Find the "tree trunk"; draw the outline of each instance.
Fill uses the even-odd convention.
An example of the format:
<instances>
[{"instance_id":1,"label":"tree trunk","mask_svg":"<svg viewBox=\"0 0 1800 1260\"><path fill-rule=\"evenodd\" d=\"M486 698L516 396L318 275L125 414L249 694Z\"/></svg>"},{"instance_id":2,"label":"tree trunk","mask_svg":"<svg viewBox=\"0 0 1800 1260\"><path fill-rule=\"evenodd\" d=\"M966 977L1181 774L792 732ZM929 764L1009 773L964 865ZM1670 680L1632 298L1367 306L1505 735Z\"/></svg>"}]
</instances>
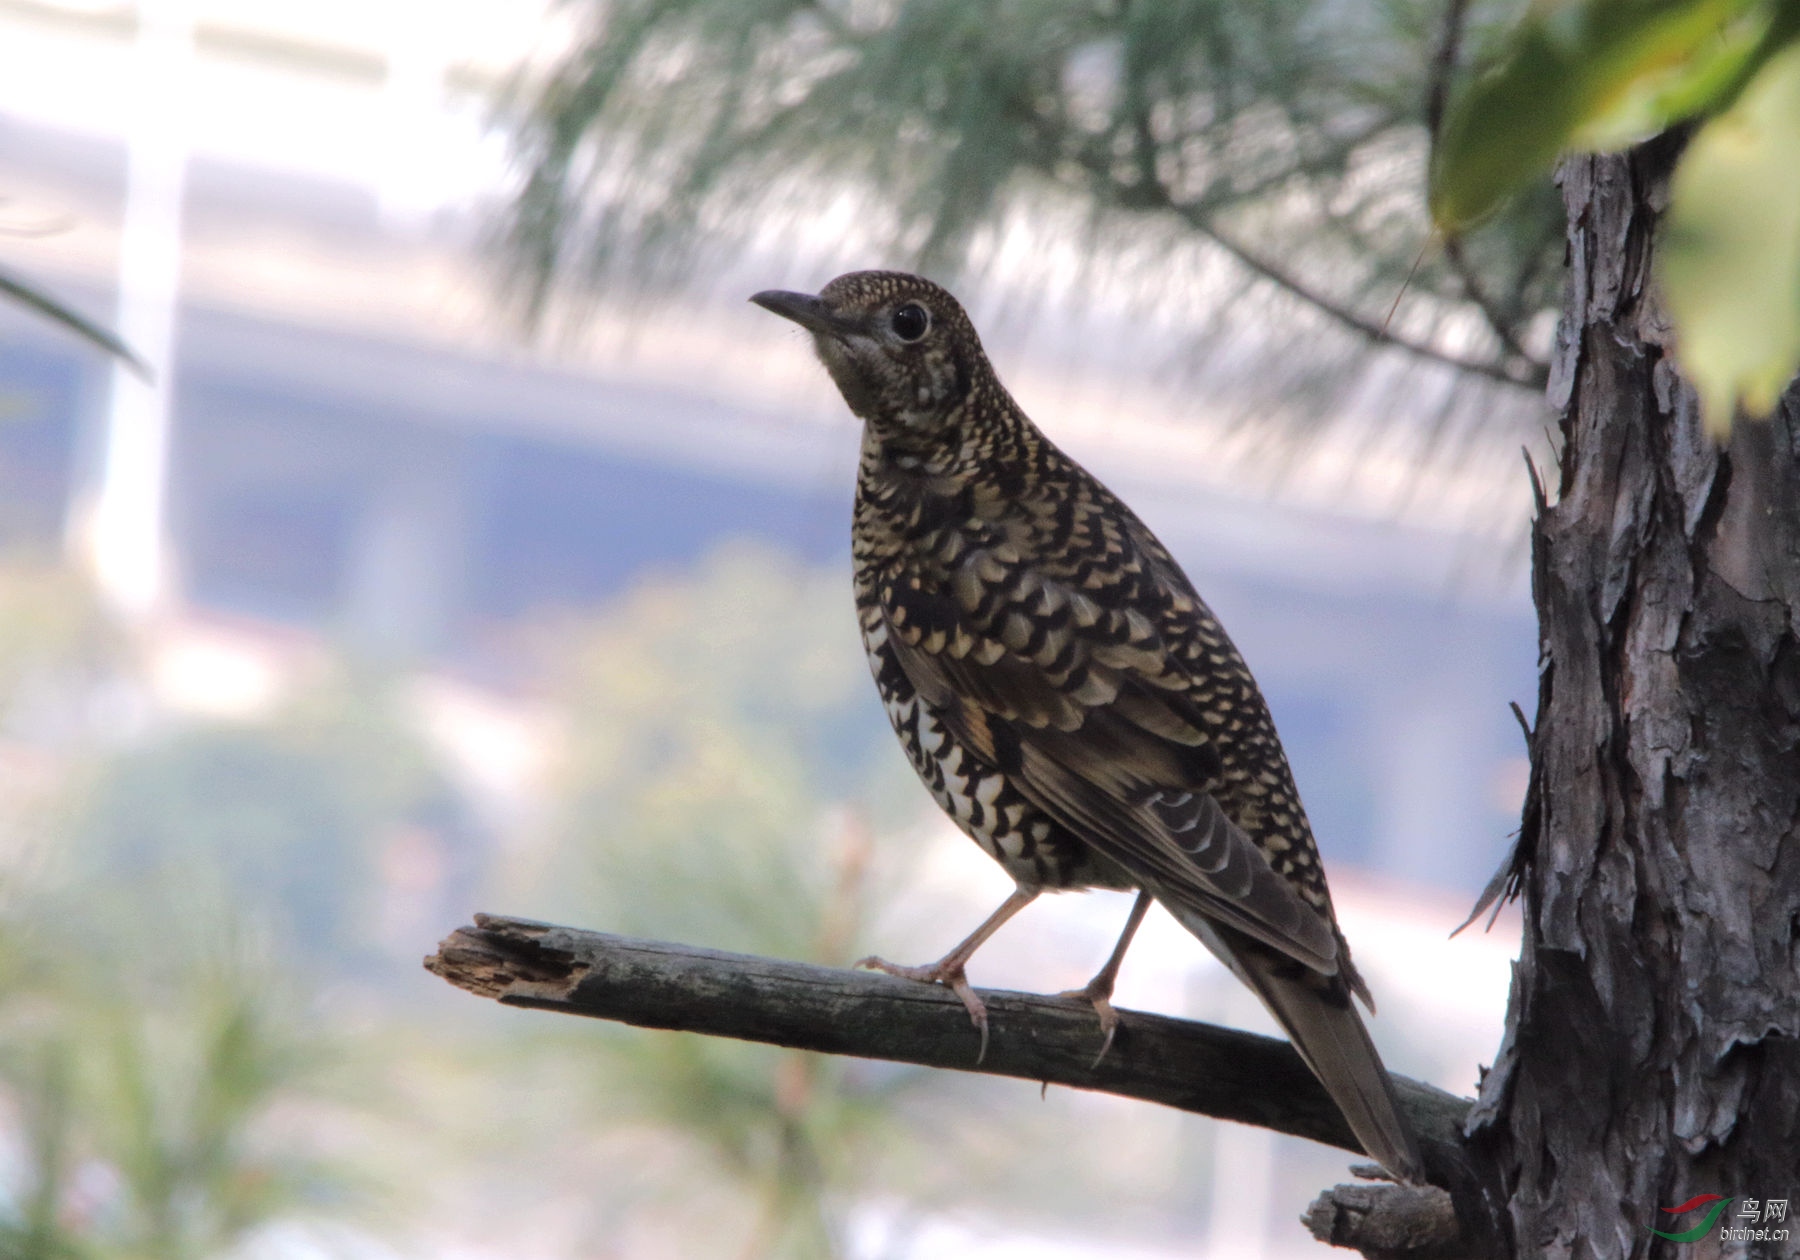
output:
<instances>
[{"instance_id":1,"label":"tree trunk","mask_svg":"<svg viewBox=\"0 0 1800 1260\"><path fill-rule=\"evenodd\" d=\"M1556 502L1541 505L1534 532L1533 577L1541 628L1541 681L1532 778L1513 875L1525 896L1525 936L1502 1049L1469 1122L1475 1149L1497 1169L1517 1258L1800 1256L1800 1218L1776 1220L1767 1203L1800 1196L1800 648L1800 391L1791 390L1770 422L1739 422L1723 449L1704 436L1690 390L1670 360L1670 330L1650 280L1652 236L1680 139L1667 137L1625 155L1572 158L1563 166L1571 277L1550 392L1561 412L1562 458ZM1715 1204L1666 1213L1707 1193L1732 1199L1696 1242L1657 1238L1698 1228ZM1787 1231L1788 1240L1742 1241L1741 1229Z\"/></svg>"}]
</instances>

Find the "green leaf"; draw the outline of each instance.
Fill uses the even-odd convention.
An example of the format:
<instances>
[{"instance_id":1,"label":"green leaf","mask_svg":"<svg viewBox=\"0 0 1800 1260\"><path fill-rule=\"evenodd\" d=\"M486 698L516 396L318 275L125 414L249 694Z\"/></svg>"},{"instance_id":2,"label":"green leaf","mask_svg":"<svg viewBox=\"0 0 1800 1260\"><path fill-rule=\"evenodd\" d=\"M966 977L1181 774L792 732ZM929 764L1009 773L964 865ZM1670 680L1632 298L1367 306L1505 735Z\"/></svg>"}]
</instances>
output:
<instances>
[{"instance_id":1,"label":"green leaf","mask_svg":"<svg viewBox=\"0 0 1800 1260\"><path fill-rule=\"evenodd\" d=\"M1708 429L1717 434L1728 432L1736 407L1755 417L1768 414L1800 364L1800 47L1797 43L1766 63L1730 110L1705 126L1695 137L1675 174L1659 259L1659 273L1675 325L1680 363L1697 388Z\"/></svg>"},{"instance_id":2,"label":"green leaf","mask_svg":"<svg viewBox=\"0 0 1800 1260\"><path fill-rule=\"evenodd\" d=\"M1739 70L1757 49L1777 6L1757 0L1583 0L1538 6L1520 27L1502 64L1478 80L1452 104L1434 154L1430 196L1431 214L1439 228L1453 235L1486 217L1511 193L1548 170L1560 154L1570 147L1615 145L1653 133L1681 117L1713 106L1737 81Z\"/></svg>"},{"instance_id":3,"label":"green leaf","mask_svg":"<svg viewBox=\"0 0 1800 1260\"><path fill-rule=\"evenodd\" d=\"M1768 46L1767 34L1771 26L1766 12L1755 11L1744 14L1706 35L1661 66L1647 64L1608 101L1583 121L1571 137L1569 147L1584 150L1612 150L1647 139L1680 120L1727 108Z\"/></svg>"}]
</instances>

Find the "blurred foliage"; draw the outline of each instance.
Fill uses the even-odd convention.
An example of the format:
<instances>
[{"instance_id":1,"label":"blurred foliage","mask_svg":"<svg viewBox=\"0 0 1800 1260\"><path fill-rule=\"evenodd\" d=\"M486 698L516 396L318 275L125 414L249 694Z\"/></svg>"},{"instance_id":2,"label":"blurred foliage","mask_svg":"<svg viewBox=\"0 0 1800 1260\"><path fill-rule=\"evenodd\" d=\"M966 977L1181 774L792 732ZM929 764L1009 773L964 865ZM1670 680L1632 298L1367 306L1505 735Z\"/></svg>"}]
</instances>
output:
<instances>
[{"instance_id":1,"label":"blurred foliage","mask_svg":"<svg viewBox=\"0 0 1800 1260\"><path fill-rule=\"evenodd\" d=\"M1676 325L1678 357L1698 390L1708 427L1726 433L1736 409L1766 415L1800 364L1800 132L1800 6L1789 0L1571 0L1534 7L1510 38L1502 63L1468 85L1450 110L1433 168L1431 208L1438 224L1453 235L1504 209L1508 195L1538 181L1562 151L1624 146L1681 123L1699 124L1674 178L1658 272Z\"/></svg>"},{"instance_id":2,"label":"blurred foliage","mask_svg":"<svg viewBox=\"0 0 1800 1260\"><path fill-rule=\"evenodd\" d=\"M87 896L142 897L146 888L160 889L172 905L211 914L227 908L267 925L282 940L304 943L303 956L340 965L367 952L381 853L403 827L424 825L453 847L472 844L461 804L381 682L348 673L307 689L304 698L265 721L182 724L118 749L99 763L69 821L78 879Z\"/></svg>"},{"instance_id":3,"label":"blurred foliage","mask_svg":"<svg viewBox=\"0 0 1800 1260\"><path fill-rule=\"evenodd\" d=\"M690 577L651 580L591 623L563 623L543 635L558 678L552 692L569 734L552 842L523 895L531 911L610 930L845 966L859 956L879 854L862 809L832 808L833 801L896 799L909 815L922 806L872 695L844 578L738 543L715 552ZM724 1208L743 1240L734 1255L827 1258L843 1254L841 1208L896 1158L898 1100L927 1083L926 1073L735 1042L637 1030L583 1030L569 1033L596 1058L587 1091L596 1129L635 1125L683 1135L690 1151L676 1174L687 1200L701 1183L737 1201ZM717 1237L721 1222L710 1213L691 1214L689 1247Z\"/></svg>"},{"instance_id":4,"label":"blurred foliage","mask_svg":"<svg viewBox=\"0 0 1800 1260\"><path fill-rule=\"evenodd\" d=\"M339 962L332 952L365 947L351 917L377 886L370 871L385 828L439 806L446 789L381 681L345 672L265 721L190 725L153 711L138 672L142 647L111 621L75 575L15 560L0 564L0 762L7 817L0 839L0 1219L0 1257L43 1260L191 1260L237 1252L272 1225L343 1219L372 1205L375 1160L345 1153L346 1114L367 1114L346 1073L350 1048L367 1037L320 1018L315 961Z\"/></svg>"},{"instance_id":5,"label":"blurred foliage","mask_svg":"<svg viewBox=\"0 0 1800 1260\"><path fill-rule=\"evenodd\" d=\"M1503 64L1471 82L1451 106L1434 160L1432 195L1433 218L1447 231L1459 232L1488 215L1515 189L1546 172L1566 149L1619 147L1652 136L1675 120L1706 109L1709 97L1727 91L1765 31L1773 5L1723 0L1583 0L1539 7L1519 26Z\"/></svg>"},{"instance_id":6,"label":"blurred foliage","mask_svg":"<svg viewBox=\"0 0 1800 1260\"><path fill-rule=\"evenodd\" d=\"M630 932L652 933L719 947L794 957L814 956L826 931L824 916L839 877L824 856L832 842L820 834L828 805L845 800L891 802L907 816L919 805L867 677L846 578L837 571L814 569L754 544L729 544L707 557L690 577L649 580L590 623L566 623L546 631L541 645L555 681L551 694L568 730L551 870L540 871L534 894Z\"/></svg>"},{"instance_id":7,"label":"blurred foliage","mask_svg":"<svg viewBox=\"0 0 1800 1260\"><path fill-rule=\"evenodd\" d=\"M132 650L122 630L102 609L91 590L70 572L34 561L0 559L0 785L0 896L9 880L24 878L24 869L50 860L59 846L59 818L66 810L65 779L93 741L96 724L117 719L123 680L130 670Z\"/></svg>"},{"instance_id":8,"label":"blurred foliage","mask_svg":"<svg viewBox=\"0 0 1800 1260\"><path fill-rule=\"evenodd\" d=\"M71 701L125 665L130 651L120 627L107 616L90 588L63 566L12 560L0 563L0 728L32 716L20 710L34 708L38 717L47 719L50 712L66 714Z\"/></svg>"},{"instance_id":9,"label":"blurred foliage","mask_svg":"<svg viewBox=\"0 0 1800 1260\"><path fill-rule=\"evenodd\" d=\"M1703 415L1715 435L1727 432L1738 407L1751 416L1767 416L1800 366L1800 41L1763 66L1732 107L1696 134L1675 175L1659 260L1660 274L1677 332L1679 361L1698 389Z\"/></svg>"},{"instance_id":10,"label":"blurred foliage","mask_svg":"<svg viewBox=\"0 0 1800 1260\"><path fill-rule=\"evenodd\" d=\"M289 731L223 723L182 729L114 755L99 771L88 798L75 818L74 833L88 895L125 892L134 898L145 885L160 885L183 907L212 910L238 902L256 914L279 916L288 933L337 953L351 927L358 890L367 888L372 829L360 810L356 784L344 782L338 766Z\"/></svg>"},{"instance_id":11,"label":"blurred foliage","mask_svg":"<svg viewBox=\"0 0 1800 1260\"><path fill-rule=\"evenodd\" d=\"M1455 66L1486 57L1494 32L1517 15L1517 3L1426 0L1146 0L1139 2L964 0L591 0L576 6L583 33L551 67L522 81L511 104L515 154L525 174L507 237L537 310L556 288L667 280L740 257L745 246L815 255L848 252L946 274L997 258L1022 222L1037 230L1072 221L1083 285L1112 272L1171 309L1206 294L1221 337L1242 327L1247 293L1273 291L1313 318L1261 320L1273 363L1330 358L1317 333L1330 326L1358 353L1383 340L1465 373L1535 389L1544 379L1544 316L1556 303L1562 234L1548 180L1497 211L1453 251L1429 255L1424 180L1429 139ZM1388 319L1411 275L1407 309Z\"/></svg>"},{"instance_id":12,"label":"blurred foliage","mask_svg":"<svg viewBox=\"0 0 1800 1260\"><path fill-rule=\"evenodd\" d=\"M636 1128L678 1136L683 1146L664 1183L621 1169L635 1200L626 1210L639 1212L660 1202L678 1204L687 1253L707 1253L726 1236L739 1240L732 1253L745 1257L825 1258L846 1255L845 1211L873 1193L902 1197L911 1187L902 1172L919 1145L900 1111L902 1104L939 1087L928 1072L682 1034L623 1029L583 1039L595 1078L585 1092L587 1127L597 1132Z\"/></svg>"},{"instance_id":13,"label":"blurred foliage","mask_svg":"<svg viewBox=\"0 0 1800 1260\"><path fill-rule=\"evenodd\" d=\"M304 932L313 957L343 959L369 946L365 932L386 846L423 830L461 862L464 884L471 882L475 842L468 808L425 744L397 689L399 680L345 662L320 672L278 711L252 721L199 720L158 712L141 673L143 645L104 612L91 589L71 571L25 561L0 561L0 767L9 789L0 799L0 838L9 876L83 900L118 899L122 909L161 900L170 912L242 915L291 940Z\"/></svg>"},{"instance_id":14,"label":"blurred foliage","mask_svg":"<svg viewBox=\"0 0 1800 1260\"><path fill-rule=\"evenodd\" d=\"M135 951L96 950L89 924L68 914L34 916L15 902L0 925L14 968L0 1000L0 1094L12 1112L11 1150L0 1185L0 1256L37 1260L188 1260L223 1255L272 1222L344 1213L366 1197L362 1169L327 1152L327 1143L294 1114L332 1105L337 1055L333 1037L311 1018L307 997L282 970L236 943L172 927L140 937Z\"/></svg>"},{"instance_id":15,"label":"blurred foliage","mask_svg":"<svg viewBox=\"0 0 1800 1260\"><path fill-rule=\"evenodd\" d=\"M383 856L398 829L430 827L471 848L470 822L392 679L341 666L265 716L230 723L156 712L136 675L136 651L89 606L77 583L0 565L0 699L63 694L82 734L46 745L41 724L14 722L5 755L54 752L48 794L60 799L0 878L0 1097L14 1139L0 1160L0 1257L206 1257L242 1250L271 1225L340 1218L365 1206L363 1163L335 1156L344 1133L366 1133L378 1100L341 1097L346 1056L377 1038L427 1081L410 1099L416 1128L462 1089L528 1094L532 1045L545 1048L543 1078L580 1076L572 1094L529 1135L531 1148L573 1158L590 1145L678 1144L683 1155L663 1183L634 1165L607 1178L615 1210L710 1245L731 1237L744 1256L842 1256L845 1206L898 1144L896 1108L929 1074L692 1038L593 1028L521 1028L499 1049L462 1023L427 1034L408 1022L429 1015L384 996L378 1020L319 1017L319 981L392 988L368 933L386 889ZM547 632L554 707L568 739L542 887L583 922L844 963L859 950L873 846L863 812L833 806L848 798L920 805L870 692L843 581L752 548L727 548L691 575L652 582L595 621ZM455 1177L459 1159L486 1159L487 1134L438 1127L392 1139ZM116 729L93 695L137 691L137 716ZM453 1065L492 1054L501 1062L478 1086ZM691 1211L696 1180L721 1217ZM220 926L232 922L263 947L252 951Z\"/></svg>"}]
</instances>

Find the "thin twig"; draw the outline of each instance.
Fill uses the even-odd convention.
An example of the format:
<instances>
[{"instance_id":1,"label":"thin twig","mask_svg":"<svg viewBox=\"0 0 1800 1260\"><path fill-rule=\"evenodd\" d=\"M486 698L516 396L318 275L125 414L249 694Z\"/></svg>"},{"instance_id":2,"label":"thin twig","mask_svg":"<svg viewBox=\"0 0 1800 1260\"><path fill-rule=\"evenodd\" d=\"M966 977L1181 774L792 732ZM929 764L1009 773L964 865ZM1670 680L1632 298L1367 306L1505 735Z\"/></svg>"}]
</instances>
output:
<instances>
[{"instance_id":1,"label":"thin twig","mask_svg":"<svg viewBox=\"0 0 1800 1260\"><path fill-rule=\"evenodd\" d=\"M1448 101L1450 83L1455 73L1460 57L1460 46L1465 23L1467 0L1447 0L1438 41L1433 53L1425 103L1425 116L1432 147L1436 147Z\"/></svg>"},{"instance_id":2,"label":"thin twig","mask_svg":"<svg viewBox=\"0 0 1800 1260\"><path fill-rule=\"evenodd\" d=\"M1507 318L1500 303L1487 291L1485 284L1464 251L1460 237L1446 233L1444 240L1445 259L1457 277L1467 299L1480 310L1490 329L1510 354L1545 371L1547 367L1540 358L1531 354L1517 337L1511 320Z\"/></svg>"},{"instance_id":3,"label":"thin twig","mask_svg":"<svg viewBox=\"0 0 1800 1260\"><path fill-rule=\"evenodd\" d=\"M1543 367L1528 358L1522 371L1507 363L1468 358L1439 349L1429 343L1394 334L1386 326L1364 316L1305 282L1297 275L1255 252L1219 227L1213 215L1201 206L1177 199L1157 175L1153 158L1154 134L1147 115L1140 108L1133 117L1137 177L1130 187L1127 203L1132 209L1164 211L1175 215L1257 277L1277 286L1350 330L1375 343L1391 345L1415 356L1500 381L1511 386L1535 390L1543 388ZM1099 155L1086 151L1075 156L1091 182L1103 189L1113 183L1113 173L1103 167Z\"/></svg>"},{"instance_id":4,"label":"thin twig","mask_svg":"<svg viewBox=\"0 0 1800 1260\"><path fill-rule=\"evenodd\" d=\"M1382 337L1390 336L1390 327L1399 305L1412 281L1415 277L1435 237L1434 231L1423 241L1381 324Z\"/></svg>"},{"instance_id":5,"label":"thin twig","mask_svg":"<svg viewBox=\"0 0 1800 1260\"><path fill-rule=\"evenodd\" d=\"M60 301L6 270L0 270L0 294L36 312L124 362L141 377L148 379L152 376L151 368L118 337L109 330L88 319Z\"/></svg>"},{"instance_id":6,"label":"thin twig","mask_svg":"<svg viewBox=\"0 0 1800 1260\"><path fill-rule=\"evenodd\" d=\"M1438 349L1428 343L1393 334L1378 323L1361 315L1320 292L1277 265L1258 256L1223 233L1209 222L1189 220L1190 226L1212 241L1247 269L1277 285L1353 331L1376 343L1390 344L1415 356L1493 379L1512 386L1536 390L1542 388L1541 373L1534 361L1528 360L1526 369L1521 371L1506 364L1468 358Z\"/></svg>"}]
</instances>

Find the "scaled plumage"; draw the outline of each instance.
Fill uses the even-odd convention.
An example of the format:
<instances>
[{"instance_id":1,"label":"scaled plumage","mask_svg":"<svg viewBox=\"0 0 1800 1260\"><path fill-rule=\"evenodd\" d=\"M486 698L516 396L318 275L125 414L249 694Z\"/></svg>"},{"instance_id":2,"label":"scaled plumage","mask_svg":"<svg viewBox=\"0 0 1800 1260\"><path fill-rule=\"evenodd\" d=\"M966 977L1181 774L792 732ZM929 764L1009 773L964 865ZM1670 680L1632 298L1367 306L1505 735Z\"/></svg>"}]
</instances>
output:
<instances>
[{"instance_id":1,"label":"scaled plumage","mask_svg":"<svg viewBox=\"0 0 1800 1260\"><path fill-rule=\"evenodd\" d=\"M985 1034L985 1015L962 966L993 930L1044 889L1134 888L1158 901L1219 956L1267 1004L1371 1154L1401 1178L1420 1178L1419 1152L1350 995L1372 1004L1337 925L1311 831L1265 703L1242 658L1175 562L1137 516L1039 431L1000 384L962 307L939 285L903 273L857 272L834 279L818 296L766 291L752 300L810 330L823 362L864 429L853 529L855 590L862 635L883 703L912 764L940 806L1017 881L1018 891L962 945L932 967L883 969L951 985ZM1141 895L1118 949L1087 990L1112 1040L1111 979L1146 904Z\"/></svg>"}]
</instances>

